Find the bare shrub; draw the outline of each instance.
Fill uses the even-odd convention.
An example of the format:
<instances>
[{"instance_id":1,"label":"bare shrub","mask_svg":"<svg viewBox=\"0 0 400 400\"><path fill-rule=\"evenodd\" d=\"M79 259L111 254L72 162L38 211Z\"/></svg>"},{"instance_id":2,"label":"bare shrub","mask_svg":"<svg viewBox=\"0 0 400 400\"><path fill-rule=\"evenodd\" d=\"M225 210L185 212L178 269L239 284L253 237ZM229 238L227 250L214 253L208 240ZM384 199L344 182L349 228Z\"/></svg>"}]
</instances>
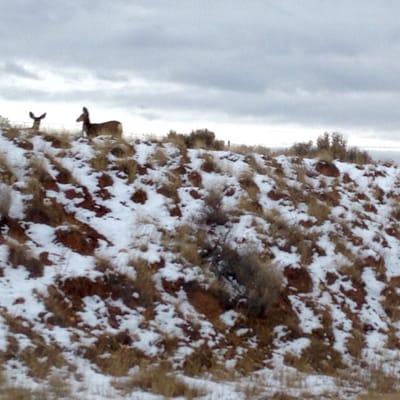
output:
<instances>
[{"instance_id":1,"label":"bare shrub","mask_svg":"<svg viewBox=\"0 0 400 400\"><path fill-rule=\"evenodd\" d=\"M204 201L205 203L205 221L207 224L224 225L229 221L229 217L227 213L223 209L222 201L223 195L220 190L211 190L208 194Z\"/></svg>"},{"instance_id":2,"label":"bare shrub","mask_svg":"<svg viewBox=\"0 0 400 400\"><path fill-rule=\"evenodd\" d=\"M0 115L0 129L3 129L10 128L11 124L10 126L10 121L6 118Z\"/></svg>"},{"instance_id":3,"label":"bare shrub","mask_svg":"<svg viewBox=\"0 0 400 400\"><path fill-rule=\"evenodd\" d=\"M287 154L302 157L307 157L312 158L317 157L322 160L330 162L336 159L347 162L363 164L372 162L372 159L366 151L361 151L355 147L351 148L347 148L347 143L343 135L337 132L330 133L326 132L317 138L316 145L314 146L312 141L296 143L288 149Z\"/></svg>"},{"instance_id":4,"label":"bare shrub","mask_svg":"<svg viewBox=\"0 0 400 400\"><path fill-rule=\"evenodd\" d=\"M242 255L236 250L225 244L224 244L217 250L217 254L215 266L217 275L231 281L233 280L245 288L245 294L247 301L247 310L250 315L258 316L262 315L275 303L279 296L282 284L282 276L279 274L270 261L263 261L256 255L250 253Z\"/></svg>"},{"instance_id":5,"label":"bare shrub","mask_svg":"<svg viewBox=\"0 0 400 400\"><path fill-rule=\"evenodd\" d=\"M188 135L180 134L173 131L170 131L166 139L176 144L179 148L183 149L183 143L188 148L198 148L218 150L222 150L224 147L224 142L215 139L215 133L206 129L201 129L193 131Z\"/></svg>"},{"instance_id":6,"label":"bare shrub","mask_svg":"<svg viewBox=\"0 0 400 400\"><path fill-rule=\"evenodd\" d=\"M299 157L309 157L314 154L315 154L315 149L313 149L313 144L312 140L307 142L301 142L293 144L293 145L289 150L289 154L292 154Z\"/></svg>"},{"instance_id":7,"label":"bare shrub","mask_svg":"<svg viewBox=\"0 0 400 400\"><path fill-rule=\"evenodd\" d=\"M178 133L174 131L170 131L164 141L167 142L173 143L181 152L181 153L185 153L187 148L186 140L185 139L185 135L181 134L178 134Z\"/></svg>"}]
</instances>

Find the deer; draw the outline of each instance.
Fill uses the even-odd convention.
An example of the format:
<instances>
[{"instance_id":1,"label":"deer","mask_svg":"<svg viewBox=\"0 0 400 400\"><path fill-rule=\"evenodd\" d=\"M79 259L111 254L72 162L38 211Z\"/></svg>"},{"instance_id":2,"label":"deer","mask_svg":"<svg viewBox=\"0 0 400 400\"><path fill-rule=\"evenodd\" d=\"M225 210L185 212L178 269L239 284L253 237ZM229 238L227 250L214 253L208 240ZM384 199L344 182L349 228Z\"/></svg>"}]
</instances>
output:
<instances>
[{"instance_id":1,"label":"deer","mask_svg":"<svg viewBox=\"0 0 400 400\"><path fill-rule=\"evenodd\" d=\"M29 112L29 117L33 119L33 123L32 128L29 129L35 132L38 132L40 127L41 121L41 120L45 118L47 113L42 114L41 116L37 117L31 112Z\"/></svg>"},{"instance_id":2,"label":"deer","mask_svg":"<svg viewBox=\"0 0 400 400\"><path fill-rule=\"evenodd\" d=\"M88 109L85 107L83 107L83 111L81 115L77 118L76 122L82 122L82 131L90 138L95 137L99 135L110 135L116 138L121 138L122 134L122 124L118 121L109 121L101 123L91 123L90 121Z\"/></svg>"}]
</instances>

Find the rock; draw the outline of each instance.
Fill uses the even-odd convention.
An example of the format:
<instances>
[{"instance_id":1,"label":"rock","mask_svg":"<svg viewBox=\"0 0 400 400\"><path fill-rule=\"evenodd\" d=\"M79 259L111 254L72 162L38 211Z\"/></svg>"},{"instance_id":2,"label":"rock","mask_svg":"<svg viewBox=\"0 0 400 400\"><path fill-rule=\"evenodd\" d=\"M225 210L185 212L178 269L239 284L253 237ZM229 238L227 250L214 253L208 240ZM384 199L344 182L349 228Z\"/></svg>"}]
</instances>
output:
<instances>
[{"instance_id":1,"label":"rock","mask_svg":"<svg viewBox=\"0 0 400 400\"><path fill-rule=\"evenodd\" d=\"M317 172L321 174L322 175L330 177L338 177L340 174L340 172L334 163L320 160L321 161L318 161L315 168Z\"/></svg>"}]
</instances>

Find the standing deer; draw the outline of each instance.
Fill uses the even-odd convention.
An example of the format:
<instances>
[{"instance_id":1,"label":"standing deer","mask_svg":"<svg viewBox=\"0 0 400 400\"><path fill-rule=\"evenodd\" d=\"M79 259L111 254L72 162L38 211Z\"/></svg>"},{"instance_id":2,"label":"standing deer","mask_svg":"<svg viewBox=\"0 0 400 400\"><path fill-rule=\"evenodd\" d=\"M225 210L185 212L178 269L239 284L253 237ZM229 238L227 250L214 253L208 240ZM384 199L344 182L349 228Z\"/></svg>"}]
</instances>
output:
<instances>
[{"instance_id":1,"label":"standing deer","mask_svg":"<svg viewBox=\"0 0 400 400\"><path fill-rule=\"evenodd\" d=\"M122 134L122 124L118 121L109 121L101 123L90 123L89 113L86 107L83 107L83 111L77 120L77 122L83 122L82 129L90 139L90 137L95 137L99 135L110 135L117 138L121 138Z\"/></svg>"},{"instance_id":2,"label":"standing deer","mask_svg":"<svg viewBox=\"0 0 400 400\"><path fill-rule=\"evenodd\" d=\"M41 120L45 118L47 113L42 114L40 117L36 117L32 112L29 112L29 117L33 119L33 124L31 130L37 132L38 132L40 127L41 121Z\"/></svg>"}]
</instances>

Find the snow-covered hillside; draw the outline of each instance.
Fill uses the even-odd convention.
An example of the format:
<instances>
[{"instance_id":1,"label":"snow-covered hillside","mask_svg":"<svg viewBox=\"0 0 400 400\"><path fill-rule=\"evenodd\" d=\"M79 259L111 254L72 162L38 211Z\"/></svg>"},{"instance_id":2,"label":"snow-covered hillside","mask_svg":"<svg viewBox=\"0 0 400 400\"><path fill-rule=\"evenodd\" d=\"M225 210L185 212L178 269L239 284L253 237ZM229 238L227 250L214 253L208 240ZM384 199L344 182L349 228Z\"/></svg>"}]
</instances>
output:
<instances>
[{"instance_id":1,"label":"snow-covered hillside","mask_svg":"<svg viewBox=\"0 0 400 400\"><path fill-rule=\"evenodd\" d=\"M170 397L216 399L273 398L283 391L289 399L305 395L317 398L354 398L377 373L387 382L400 376L400 182L398 165L359 165L256 153L241 154L225 150L187 149L181 142L142 140L118 141L102 136L92 141L62 135L36 134L12 130L0 133L0 352L4 373L4 388L17 387L47 393L48 398L64 398L111 399L138 399Z\"/></svg>"}]
</instances>

